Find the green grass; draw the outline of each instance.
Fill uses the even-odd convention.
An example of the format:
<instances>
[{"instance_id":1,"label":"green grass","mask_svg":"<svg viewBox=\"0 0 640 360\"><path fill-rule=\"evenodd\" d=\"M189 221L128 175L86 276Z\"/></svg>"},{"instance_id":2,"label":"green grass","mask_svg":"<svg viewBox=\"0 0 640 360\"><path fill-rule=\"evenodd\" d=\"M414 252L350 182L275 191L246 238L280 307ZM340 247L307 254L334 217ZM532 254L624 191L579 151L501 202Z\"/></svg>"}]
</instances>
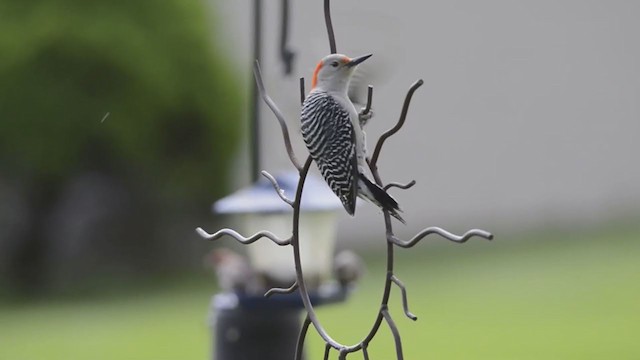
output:
<instances>
[{"instance_id":1,"label":"green grass","mask_svg":"<svg viewBox=\"0 0 640 360\"><path fill-rule=\"evenodd\" d=\"M400 330L406 359L640 359L640 231L587 234L548 233L539 238L515 239L499 235L494 242L476 241L462 245L448 244L436 239L430 239L413 250L398 250L396 275L407 284L410 309L420 318L415 323L403 316L399 290L393 289L390 309ZM0 359L17 360L62 359L204 359L209 357L210 337L206 315L212 288L210 283L192 281L162 289L147 289L137 294L112 296L102 299L60 300L19 305L0 305ZM367 257L370 270L358 290L346 303L319 309L320 319L336 340L349 343L357 342L369 329L378 308L384 275L382 254ZM370 347L370 357L376 359L394 359L395 351L391 334L384 325ZM311 360L322 359L323 345L314 332L310 330L307 350ZM362 355L352 355L347 358L359 359Z\"/></svg>"},{"instance_id":2,"label":"green grass","mask_svg":"<svg viewBox=\"0 0 640 360\"><path fill-rule=\"evenodd\" d=\"M0 359L14 360L94 359L205 359L209 351L209 336L206 319L206 313L210 295L206 288L200 289L175 287L172 292L155 291L119 299L42 303L9 308L0 310Z\"/></svg>"}]
</instances>

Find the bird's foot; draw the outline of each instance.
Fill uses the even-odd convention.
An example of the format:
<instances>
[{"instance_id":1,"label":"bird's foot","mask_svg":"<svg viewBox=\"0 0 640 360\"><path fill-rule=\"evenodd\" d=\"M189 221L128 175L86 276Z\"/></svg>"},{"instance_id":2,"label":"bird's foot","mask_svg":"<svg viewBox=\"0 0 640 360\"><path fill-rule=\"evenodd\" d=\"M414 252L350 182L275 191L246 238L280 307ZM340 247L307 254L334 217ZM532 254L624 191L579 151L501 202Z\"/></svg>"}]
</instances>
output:
<instances>
[{"instance_id":1,"label":"bird's foot","mask_svg":"<svg viewBox=\"0 0 640 360\"><path fill-rule=\"evenodd\" d=\"M365 112L366 108L362 108L359 114L358 113L359 121L361 127L364 127L367 123L374 115L374 113L372 109L369 109L369 110Z\"/></svg>"}]
</instances>

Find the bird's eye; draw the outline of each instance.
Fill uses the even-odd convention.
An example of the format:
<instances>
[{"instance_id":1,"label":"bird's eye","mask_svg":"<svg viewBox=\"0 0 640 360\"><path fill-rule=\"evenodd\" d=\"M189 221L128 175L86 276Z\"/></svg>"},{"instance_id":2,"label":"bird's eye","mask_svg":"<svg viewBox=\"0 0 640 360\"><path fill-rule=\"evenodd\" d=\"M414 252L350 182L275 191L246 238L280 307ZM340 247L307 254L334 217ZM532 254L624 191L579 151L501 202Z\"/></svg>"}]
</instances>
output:
<instances>
[{"instance_id":1,"label":"bird's eye","mask_svg":"<svg viewBox=\"0 0 640 360\"><path fill-rule=\"evenodd\" d=\"M337 61L333 61L330 65L335 68L338 67L339 63Z\"/></svg>"}]
</instances>

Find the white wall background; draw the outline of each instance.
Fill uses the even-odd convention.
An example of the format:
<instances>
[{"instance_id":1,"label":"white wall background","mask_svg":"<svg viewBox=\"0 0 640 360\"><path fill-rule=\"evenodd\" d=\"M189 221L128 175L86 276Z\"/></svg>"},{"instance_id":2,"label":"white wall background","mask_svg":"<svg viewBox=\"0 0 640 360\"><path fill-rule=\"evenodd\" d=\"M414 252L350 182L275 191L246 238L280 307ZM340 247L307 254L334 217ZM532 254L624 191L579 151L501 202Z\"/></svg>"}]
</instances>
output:
<instances>
[{"instance_id":1,"label":"white wall background","mask_svg":"<svg viewBox=\"0 0 640 360\"><path fill-rule=\"evenodd\" d=\"M447 226L458 233L475 226L498 232L541 225L587 224L640 213L640 18L640 1L448 1L367 1L344 0L331 2L338 51L351 56L373 53L366 70L374 87L375 116L367 130L371 150L378 135L396 122L407 88L420 77L426 84L416 92L405 127L387 142L378 165L384 180L406 182L414 178L419 183L409 191L393 190L403 208L408 227L398 226L400 235L409 236L420 228L432 225ZM298 130L299 97L298 77L309 78L317 61L329 52L321 0L292 1L290 45L297 55L293 76L284 79L278 53L280 1L265 1L263 70L268 91L287 115L300 159L307 157ZM215 33L223 37L224 47L245 77L244 84L250 84L252 0L219 1L212 5L218 21ZM276 121L265 106L262 115L263 139L263 167L272 173L290 169ZM368 204L360 204L355 221L345 214L340 224L342 237L368 237L381 235L380 213ZM238 156L238 188L247 184L246 153Z\"/></svg>"}]
</instances>

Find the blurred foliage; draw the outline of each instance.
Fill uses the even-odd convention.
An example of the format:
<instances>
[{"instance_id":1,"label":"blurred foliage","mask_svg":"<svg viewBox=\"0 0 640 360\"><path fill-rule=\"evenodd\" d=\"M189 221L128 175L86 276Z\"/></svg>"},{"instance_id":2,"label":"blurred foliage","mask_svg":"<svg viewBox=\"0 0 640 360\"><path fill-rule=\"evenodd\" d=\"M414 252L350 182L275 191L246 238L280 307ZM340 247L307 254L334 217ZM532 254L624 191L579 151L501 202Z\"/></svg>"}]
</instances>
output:
<instances>
[{"instance_id":1,"label":"blurred foliage","mask_svg":"<svg viewBox=\"0 0 640 360\"><path fill-rule=\"evenodd\" d=\"M58 287L78 287L83 282L93 282L97 274L142 275L191 262L196 253L186 234L193 234L194 222L199 215L208 215L208 203L224 194L229 166L238 141L243 105L240 87L226 60L216 49L210 8L204 0L131 1L113 0L0 0L0 199L0 286L19 293L31 295Z\"/></svg>"},{"instance_id":2,"label":"blurred foliage","mask_svg":"<svg viewBox=\"0 0 640 360\"><path fill-rule=\"evenodd\" d=\"M207 201L224 190L219 184L230 162L229 154L238 139L241 100L237 83L220 56L216 54L208 16L210 11L202 0L138 1L107 0L97 1L73 0L37 1L3 0L0 5L0 170L31 179L61 179L81 168L103 168L150 180L165 193L193 198L204 195Z\"/></svg>"}]
</instances>

